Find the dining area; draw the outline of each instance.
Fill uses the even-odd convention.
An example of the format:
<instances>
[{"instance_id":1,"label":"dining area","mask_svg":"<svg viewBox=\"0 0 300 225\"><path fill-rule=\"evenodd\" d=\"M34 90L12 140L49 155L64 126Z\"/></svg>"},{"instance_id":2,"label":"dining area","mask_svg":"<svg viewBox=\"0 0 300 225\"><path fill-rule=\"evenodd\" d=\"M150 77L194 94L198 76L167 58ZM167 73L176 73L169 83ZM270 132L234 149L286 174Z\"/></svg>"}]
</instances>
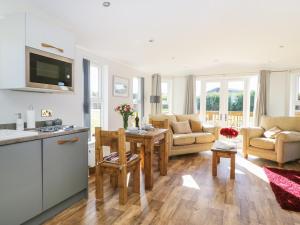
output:
<instances>
[{"instance_id":1,"label":"dining area","mask_svg":"<svg viewBox=\"0 0 300 225\"><path fill-rule=\"evenodd\" d=\"M114 131L104 130L99 127L95 127L95 136L96 144L95 149L96 171L95 176L96 200L104 202L104 182L108 175L110 186L114 189L118 189L119 195L119 204L124 205L128 199L128 187L132 185L132 193L140 193L141 188L141 184L145 185L144 189L147 191L151 191L155 185L154 172L156 164L158 167L160 176L166 176L168 172L169 144L169 123L167 119L163 121L157 121L151 129L140 129L136 132L131 132L122 128ZM154 162L154 159L158 159L158 162Z\"/></svg>"}]
</instances>

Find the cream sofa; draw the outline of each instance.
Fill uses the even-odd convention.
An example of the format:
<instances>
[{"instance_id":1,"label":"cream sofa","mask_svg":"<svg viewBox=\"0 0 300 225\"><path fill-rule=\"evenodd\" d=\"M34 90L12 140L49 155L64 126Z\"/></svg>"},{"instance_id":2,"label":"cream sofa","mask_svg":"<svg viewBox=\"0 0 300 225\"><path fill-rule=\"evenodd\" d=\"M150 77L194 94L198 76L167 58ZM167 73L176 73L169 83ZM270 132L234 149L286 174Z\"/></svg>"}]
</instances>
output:
<instances>
[{"instance_id":1,"label":"cream sofa","mask_svg":"<svg viewBox=\"0 0 300 225\"><path fill-rule=\"evenodd\" d=\"M277 162L281 168L285 162L292 161L300 158L300 117L271 117L265 116L262 117L260 127L250 128L244 128L241 130L243 137L243 153L245 158L247 158L249 154ZM275 139L269 138L264 137L264 132L270 129L274 127L279 127L282 131L277 135Z\"/></svg>"},{"instance_id":2,"label":"cream sofa","mask_svg":"<svg viewBox=\"0 0 300 225\"><path fill-rule=\"evenodd\" d=\"M162 114L158 115L154 115L150 116L149 123L152 123L152 121L162 121L168 119L170 126L170 149L169 156L186 154L210 150L214 142L218 139L219 131L218 127L203 127L202 132L193 133L185 134L174 134L172 128L172 122L180 122L192 119L193 120L199 120L198 115L167 115Z\"/></svg>"}]
</instances>

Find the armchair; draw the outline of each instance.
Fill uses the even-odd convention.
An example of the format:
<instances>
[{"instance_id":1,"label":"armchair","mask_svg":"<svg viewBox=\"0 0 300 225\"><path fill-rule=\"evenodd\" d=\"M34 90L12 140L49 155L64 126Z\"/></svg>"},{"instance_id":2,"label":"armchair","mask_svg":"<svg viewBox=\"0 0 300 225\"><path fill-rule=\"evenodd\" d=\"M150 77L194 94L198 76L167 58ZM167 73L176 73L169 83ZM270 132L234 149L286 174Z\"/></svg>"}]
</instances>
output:
<instances>
[{"instance_id":1,"label":"armchair","mask_svg":"<svg viewBox=\"0 0 300 225\"><path fill-rule=\"evenodd\" d=\"M300 158L300 118L294 117L268 117L266 116L262 118L261 127L245 128L242 129L241 132L243 136L243 153L245 158L247 158L249 154L274 161L276 161L281 168L285 162L292 161ZM274 139L264 137L264 131L278 125L278 127L285 131L280 132Z\"/></svg>"}]
</instances>

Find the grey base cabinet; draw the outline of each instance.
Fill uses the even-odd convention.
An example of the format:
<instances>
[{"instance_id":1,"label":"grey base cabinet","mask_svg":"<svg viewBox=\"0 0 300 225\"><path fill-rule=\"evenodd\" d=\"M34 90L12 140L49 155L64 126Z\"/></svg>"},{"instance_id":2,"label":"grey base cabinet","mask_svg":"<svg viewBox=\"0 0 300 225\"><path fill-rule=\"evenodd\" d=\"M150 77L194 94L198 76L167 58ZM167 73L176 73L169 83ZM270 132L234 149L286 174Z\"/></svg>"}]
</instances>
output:
<instances>
[{"instance_id":1,"label":"grey base cabinet","mask_svg":"<svg viewBox=\"0 0 300 225\"><path fill-rule=\"evenodd\" d=\"M42 211L42 151L41 140L33 141L3 146L0 146L0 225L17 225L41 213Z\"/></svg>"},{"instance_id":2,"label":"grey base cabinet","mask_svg":"<svg viewBox=\"0 0 300 225\"><path fill-rule=\"evenodd\" d=\"M88 182L88 145L87 147L88 136L87 131L83 133L79 133L44 139L43 142L43 210L46 210L56 205L62 201L87 188Z\"/></svg>"}]
</instances>

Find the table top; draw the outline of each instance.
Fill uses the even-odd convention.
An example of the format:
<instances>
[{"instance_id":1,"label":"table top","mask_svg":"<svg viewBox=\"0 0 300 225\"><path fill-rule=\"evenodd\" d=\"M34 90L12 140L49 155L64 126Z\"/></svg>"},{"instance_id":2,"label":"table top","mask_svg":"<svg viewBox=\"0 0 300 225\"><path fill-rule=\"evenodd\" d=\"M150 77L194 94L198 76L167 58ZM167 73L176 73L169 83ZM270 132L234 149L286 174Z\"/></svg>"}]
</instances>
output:
<instances>
[{"instance_id":1,"label":"table top","mask_svg":"<svg viewBox=\"0 0 300 225\"><path fill-rule=\"evenodd\" d=\"M228 149L214 148L212 148L211 151L216 152L221 152L230 153L234 154L238 152L237 151L236 148Z\"/></svg>"},{"instance_id":2,"label":"table top","mask_svg":"<svg viewBox=\"0 0 300 225\"><path fill-rule=\"evenodd\" d=\"M166 133L169 130L167 129L160 129L156 128L145 132L138 133L134 133L126 132L126 136L129 137L137 137L152 138L159 135Z\"/></svg>"}]
</instances>

